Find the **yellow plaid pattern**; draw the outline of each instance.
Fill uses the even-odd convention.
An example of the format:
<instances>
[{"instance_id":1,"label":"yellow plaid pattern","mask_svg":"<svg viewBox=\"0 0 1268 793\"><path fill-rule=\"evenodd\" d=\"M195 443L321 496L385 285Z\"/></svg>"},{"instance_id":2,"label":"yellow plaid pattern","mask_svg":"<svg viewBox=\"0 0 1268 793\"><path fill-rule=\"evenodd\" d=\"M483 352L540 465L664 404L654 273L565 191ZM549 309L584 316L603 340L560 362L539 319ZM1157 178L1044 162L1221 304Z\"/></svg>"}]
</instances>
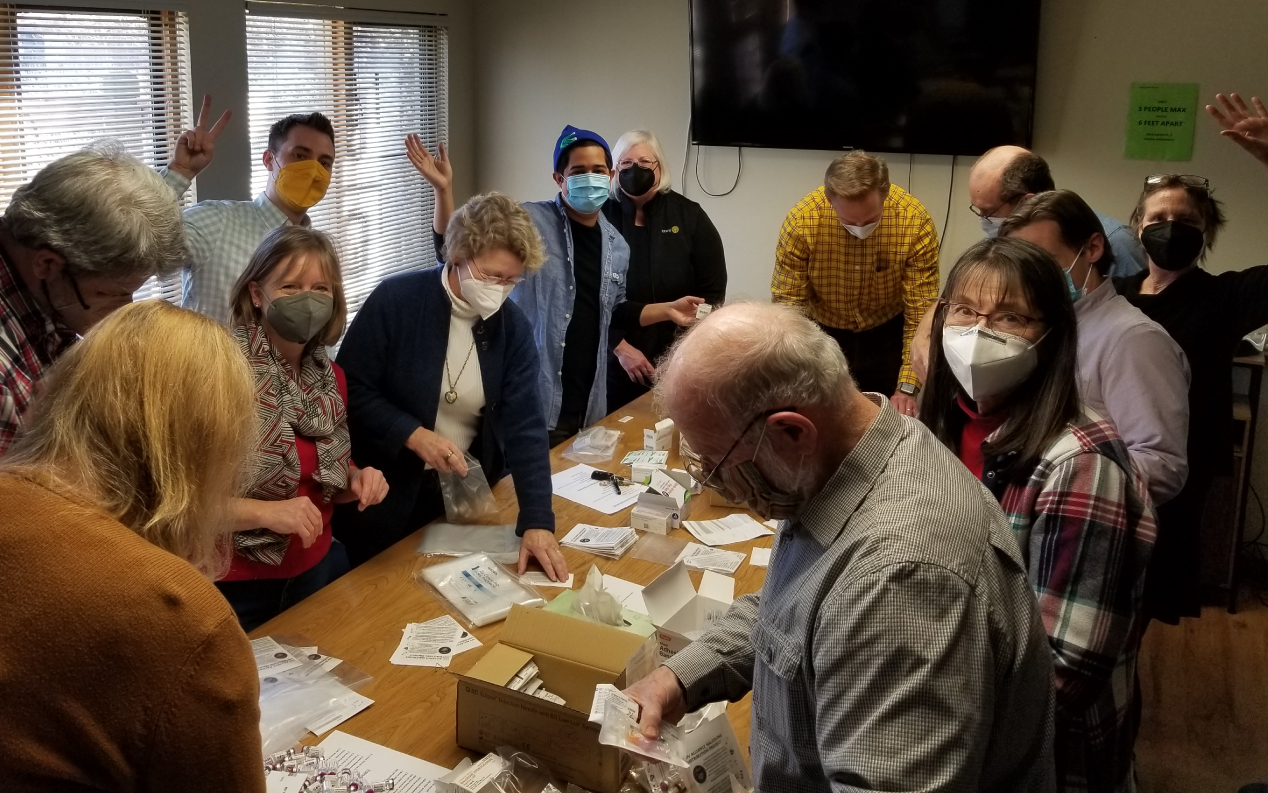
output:
<instances>
[{"instance_id":1,"label":"yellow plaid pattern","mask_svg":"<svg viewBox=\"0 0 1268 793\"><path fill-rule=\"evenodd\" d=\"M924 311L937 296L939 281L937 233L930 215L920 201L895 184L890 186L879 227L865 240L856 239L842 225L829 202L822 186L808 195L789 212L780 231L771 285L772 301L802 306L809 317L825 326L858 332L876 327L900 314L905 313L903 359L899 383L919 384L910 367L910 343Z\"/></svg>"}]
</instances>

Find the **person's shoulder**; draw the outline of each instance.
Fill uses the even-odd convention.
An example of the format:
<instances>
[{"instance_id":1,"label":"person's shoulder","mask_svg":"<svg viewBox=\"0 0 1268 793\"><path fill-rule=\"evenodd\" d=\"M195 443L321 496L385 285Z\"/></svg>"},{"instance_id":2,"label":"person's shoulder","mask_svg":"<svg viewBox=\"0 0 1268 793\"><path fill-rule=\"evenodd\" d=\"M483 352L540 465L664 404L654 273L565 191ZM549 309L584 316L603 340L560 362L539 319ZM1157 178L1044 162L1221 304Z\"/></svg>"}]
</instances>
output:
<instances>
[{"instance_id":1,"label":"person's shoulder","mask_svg":"<svg viewBox=\"0 0 1268 793\"><path fill-rule=\"evenodd\" d=\"M1131 470L1127 449L1116 428L1107 420L1085 406L1081 414L1066 425L1062 432L1051 442L1044 453L1039 467L1039 471L1052 471L1063 465L1074 465L1080 468L1099 469L1112 464L1126 470Z\"/></svg>"},{"instance_id":2,"label":"person's shoulder","mask_svg":"<svg viewBox=\"0 0 1268 793\"><path fill-rule=\"evenodd\" d=\"M826 195L824 187L820 185L802 198L789 212L789 217L807 221L816 220L823 211L831 211L831 205Z\"/></svg>"},{"instance_id":3,"label":"person's shoulder","mask_svg":"<svg viewBox=\"0 0 1268 793\"><path fill-rule=\"evenodd\" d=\"M1235 293L1244 287L1248 283L1268 280L1268 265L1257 265L1238 270L1230 270L1217 274L1213 274L1206 270L1199 268L1194 272L1202 275L1201 281L1206 281L1222 291Z\"/></svg>"},{"instance_id":4,"label":"person's shoulder","mask_svg":"<svg viewBox=\"0 0 1268 793\"><path fill-rule=\"evenodd\" d=\"M374 304L382 306L416 305L415 301L444 291L440 279L443 268L442 264L428 268L396 274L383 280L375 287L370 296Z\"/></svg>"},{"instance_id":5,"label":"person's shoulder","mask_svg":"<svg viewBox=\"0 0 1268 793\"><path fill-rule=\"evenodd\" d=\"M890 208L901 216L911 220L923 221L932 218L921 201L901 187L891 183L888 195L885 202L886 206Z\"/></svg>"},{"instance_id":6,"label":"person's shoulder","mask_svg":"<svg viewBox=\"0 0 1268 793\"><path fill-rule=\"evenodd\" d=\"M255 201L227 200L209 199L198 203L183 210L183 216L186 222L206 222L252 212L255 208Z\"/></svg>"}]
</instances>

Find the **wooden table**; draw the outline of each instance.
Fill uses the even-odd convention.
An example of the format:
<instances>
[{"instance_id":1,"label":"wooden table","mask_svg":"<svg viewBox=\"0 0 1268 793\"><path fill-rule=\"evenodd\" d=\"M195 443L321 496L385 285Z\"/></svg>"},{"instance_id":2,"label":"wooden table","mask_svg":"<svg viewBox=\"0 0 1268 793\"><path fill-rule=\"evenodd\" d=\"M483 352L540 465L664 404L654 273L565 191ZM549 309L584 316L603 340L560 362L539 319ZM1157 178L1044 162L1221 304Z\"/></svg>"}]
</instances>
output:
<instances>
[{"instance_id":1,"label":"wooden table","mask_svg":"<svg viewBox=\"0 0 1268 793\"><path fill-rule=\"evenodd\" d=\"M375 679L362 693L376 703L339 727L342 731L446 767L454 767L463 757L474 756L457 746L455 736L456 680L450 672L466 672L499 638L502 622L473 631L485 647L455 657L449 669L397 666L389 662L407 623L428 621L448 612L415 582L414 573L431 562L415 552L422 534L421 529L254 631L250 637L302 635L333 656L349 661ZM571 571L576 574L574 588L579 588L592 563L602 572L641 584L647 584L667 568L629 555L616 561L563 547ZM642 431L656 423L646 395L603 420L602 425L624 431L614 459L594 467L627 474L620 461L628 451L642 449ZM578 523L605 526L629 526L629 509L608 516L555 496L556 534L561 538ZM508 476L493 489L502 509L490 524L514 524L518 512L512 482ZM746 558L735 574L737 596L759 590L763 583L766 569L753 567ZM742 747L749 745L749 698L727 708ZM710 506L705 494L693 508L692 519L713 519L738 510ZM551 452L552 473L576 465L562 456L567 442ZM726 548L747 553L754 547L771 547L772 536ZM676 436L669 460L671 467L680 467ZM552 600L562 589L542 588L543 596ZM684 529L670 535L694 540ZM700 572L692 571L693 580L698 587ZM309 736L307 743L317 743L321 739ZM626 416L634 417L623 424L618 420Z\"/></svg>"}]
</instances>

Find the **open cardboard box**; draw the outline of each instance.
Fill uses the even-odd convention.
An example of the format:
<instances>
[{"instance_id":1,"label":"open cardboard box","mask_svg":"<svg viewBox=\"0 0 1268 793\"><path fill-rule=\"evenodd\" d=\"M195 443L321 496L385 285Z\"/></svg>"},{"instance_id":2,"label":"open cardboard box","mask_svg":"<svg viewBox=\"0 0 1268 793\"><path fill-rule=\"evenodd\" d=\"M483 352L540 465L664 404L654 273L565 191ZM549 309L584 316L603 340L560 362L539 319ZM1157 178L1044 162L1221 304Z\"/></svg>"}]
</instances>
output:
<instances>
[{"instance_id":1,"label":"open cardboard box","mask_svg":"<svg viewBox=\"0 0 1268 793\"><path fill-rule=\"evenodd\" d=\"M606 625L556 613L514 606L506 621L499 641L464 675L459 676L457 694L457 744L466 749L487 754L502 746L513 746L539 758L563 780L596 793L618 793L629 767L629 758L613 747L598 744L599 726L588 721L596 685L606 683L622 688L650 671L659 663L655 634L647 637ZM530 659L536 663L545 689L565 699L563 706L504 687Z\"/></svg>"},{"instance_id":2,"label":"open cardboard box","mask_svg":"<svg viewBox=\"0 0 1268 793\"><path fill-rule=\"evenodd\" d=\"M687 646L720 619L729 609L734 598L734 579L711 571L704 571L699 594L695 589L685 564L678 562L643 588L643 599L653 623L658 629L657 633L661 660L666 660Z\"/></svg>"}]
</instances>

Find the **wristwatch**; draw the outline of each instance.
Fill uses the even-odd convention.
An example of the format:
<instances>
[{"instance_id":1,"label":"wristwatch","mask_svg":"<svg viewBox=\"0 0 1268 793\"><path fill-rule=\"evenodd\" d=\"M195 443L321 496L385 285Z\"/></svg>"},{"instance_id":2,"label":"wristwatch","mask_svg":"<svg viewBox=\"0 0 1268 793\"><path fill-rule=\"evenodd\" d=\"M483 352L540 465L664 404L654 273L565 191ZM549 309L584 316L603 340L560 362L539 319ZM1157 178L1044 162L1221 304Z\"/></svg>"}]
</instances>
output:
<instances>
[{"instance_id":1,"label":"wristwatch","mask_svg":"<svg viewBox=\"0 0 1268 793\"><path fill-rule=\"evenodd\" d=\"M903 394L909 396L914 397L920 392L920 387L917 385L909 383L901 383L898 387L898 391Z\"/></svg>"}]
</instances>

